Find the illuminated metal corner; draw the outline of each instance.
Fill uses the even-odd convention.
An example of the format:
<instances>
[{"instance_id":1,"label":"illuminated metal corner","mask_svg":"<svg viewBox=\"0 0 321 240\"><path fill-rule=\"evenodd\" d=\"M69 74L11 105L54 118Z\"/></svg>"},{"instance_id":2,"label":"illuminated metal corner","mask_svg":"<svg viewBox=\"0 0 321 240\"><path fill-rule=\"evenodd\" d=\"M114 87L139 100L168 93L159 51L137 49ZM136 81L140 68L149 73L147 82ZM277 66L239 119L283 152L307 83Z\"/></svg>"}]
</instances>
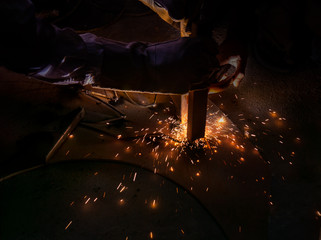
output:
<instances>
[{"instance_id":1,"label":"illuminated metal corner","mask_svg":"<svg viewBox=\"0 0 321 240\"><path fill-rule=\"evenodd\" d=\"M70 134L84 117L85 116L85 112L84 108L81 108L79 112L72 121L65 131L58 140L53 147L49 152L46 157L46 163L52 157L62 144L63 144Z\"/></svg>"}]
</instances>

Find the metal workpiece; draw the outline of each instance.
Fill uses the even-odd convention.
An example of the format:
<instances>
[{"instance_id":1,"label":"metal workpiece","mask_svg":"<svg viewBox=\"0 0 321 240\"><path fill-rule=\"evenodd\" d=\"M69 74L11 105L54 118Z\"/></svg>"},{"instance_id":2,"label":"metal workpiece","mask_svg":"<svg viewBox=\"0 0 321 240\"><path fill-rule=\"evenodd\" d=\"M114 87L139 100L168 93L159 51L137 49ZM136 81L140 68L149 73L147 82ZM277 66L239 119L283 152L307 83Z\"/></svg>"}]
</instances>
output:
<instances>
[{"instance_id":1,"label":"metal workpiece","mask_svg":"<svg viewBox=\"0 0 321 240\"><path fill-rule=\"evenodd\" d=\"M203 88L205 89L194 90L189 92L188 97L188 106L187 129L187 137L188 141L192 142L193 141L200 138L204 138L205 132L206 122L207 104L208 92L208 88Z\"/></svg>"},{"instance_id":2,"label":"metal workpiece","mask_svg":"<svg viewBox=\"0 0 321 240\"><path fill-rule=\"evenodd\" d=\"M85 115L85 110L84 108L80 108L79 111L75 117L67 128L49 152L46 157L46 162L48 162L49 161L64 142L79 123L84 117Z\"/></svg>"}]
</instances>

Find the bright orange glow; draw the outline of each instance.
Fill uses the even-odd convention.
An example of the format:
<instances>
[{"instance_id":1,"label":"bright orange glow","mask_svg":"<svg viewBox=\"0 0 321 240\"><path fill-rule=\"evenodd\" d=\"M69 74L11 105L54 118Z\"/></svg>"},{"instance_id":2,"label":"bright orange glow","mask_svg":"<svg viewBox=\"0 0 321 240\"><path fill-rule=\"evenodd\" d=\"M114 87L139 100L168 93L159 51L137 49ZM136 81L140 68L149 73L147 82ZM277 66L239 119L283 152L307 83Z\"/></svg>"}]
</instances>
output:
<instances>
[{"instance_id":1,"label":"bright orange glow","mask_svg":"<svg viewBox=\"0 0 321 240\"><path fill-rule=\"evenodd\" d=\"M276 112L275 111L271 111L270 114L273 118L276 118L278 116Z\"/></svg>"},{"instance_id":2,"label":"bright orange glow","mask_svg":"<svg viewBox=\"0 0 321 240\"><path fill-rule=\"evenodd\" d=\"M71 220L65 228L66 231L72 223L72 222Z\"/></svg>"},{"instance_id":3,"label":"bright orange glow","mask_svg":"<svg viewBox=\"0 0 321 240\"><path fill-rule=\"evenodd\" d=\"M224 117L221 117L218 121L218 123L225 123L225 121Z\"/></svg>"},{"instance_id":4,"label":"bright orange glow","mask_svg":"<svg viewBox=\"0 0 321 240\"><path fill-rule=\"evenodd\" d=\"M132 151L131 150L131 147L127 146L129 147L126 147L125 151L128 152Z\"/></svg>"},{"instance_id":5,"label":"bright orange glow","mask_svg":"<svg viewBox=\"0 0 321 240\"><path fill-rule=\"evenodd\" d=\"M157 207L156 200L153 200L152 205L151 203L151 208L155 209Z\"/></svg>"}]
</instances>

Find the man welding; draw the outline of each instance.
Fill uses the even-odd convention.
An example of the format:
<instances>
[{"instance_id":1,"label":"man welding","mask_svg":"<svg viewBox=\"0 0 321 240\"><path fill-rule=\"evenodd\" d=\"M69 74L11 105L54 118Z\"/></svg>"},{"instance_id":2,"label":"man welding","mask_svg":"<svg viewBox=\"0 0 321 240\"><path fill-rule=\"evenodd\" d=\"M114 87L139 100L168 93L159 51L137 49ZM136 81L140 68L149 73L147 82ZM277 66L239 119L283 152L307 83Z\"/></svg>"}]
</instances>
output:
<instances>
[{"instance_id":1,"label":"man welding","mask_svg":"<svg viewBox=\"0 0 321 240\"><path fill-rule=\"evenodd\" d=\"M33 3L28 0L13 0L11 1L1 1L0 13L2 34L0 41L0 64L14 71L23 73L52 82L78 82L82 84L87 84L86 75L94 76L94 83L102 87L153 92L176 93L182 94L192 89L214 85L220 88L228 85L231 80L239 81L243 76L241 72L242 65L239 57L231 59L222 55L218 54L218 44L212 39L212 30L218 14L211 11L216 10L215 6L220 6L218 2L207 0L140 0L156 12L163 19L173 25L180 27L182 37L176 40L153 44L137 42L123 43L99 37L89 33L79 35L70 29L61 29L35 18L35 11ZM229 62L237 68L228 82L218 82L215 74L218 70L220 64L225 64Z\"/></svg>"}]
</instances>

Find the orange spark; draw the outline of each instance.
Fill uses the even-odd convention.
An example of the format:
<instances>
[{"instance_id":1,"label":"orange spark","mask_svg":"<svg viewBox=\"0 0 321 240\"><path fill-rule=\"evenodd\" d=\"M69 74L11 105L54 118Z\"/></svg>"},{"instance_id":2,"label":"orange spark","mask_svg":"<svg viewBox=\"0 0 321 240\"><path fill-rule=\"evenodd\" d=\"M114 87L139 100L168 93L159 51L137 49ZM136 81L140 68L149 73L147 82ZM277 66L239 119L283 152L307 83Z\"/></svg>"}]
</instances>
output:
<instances>
[{"instance_id":1,"label":"orange spark","mask_svg":"<svg viewBox=\"0 0 321 240\"><path fill-rule=\"evenodd\" d=\"M66 231L68 228L72 223L72 222L71 220L65 228Z\"/></svg>"}]
</instances>

